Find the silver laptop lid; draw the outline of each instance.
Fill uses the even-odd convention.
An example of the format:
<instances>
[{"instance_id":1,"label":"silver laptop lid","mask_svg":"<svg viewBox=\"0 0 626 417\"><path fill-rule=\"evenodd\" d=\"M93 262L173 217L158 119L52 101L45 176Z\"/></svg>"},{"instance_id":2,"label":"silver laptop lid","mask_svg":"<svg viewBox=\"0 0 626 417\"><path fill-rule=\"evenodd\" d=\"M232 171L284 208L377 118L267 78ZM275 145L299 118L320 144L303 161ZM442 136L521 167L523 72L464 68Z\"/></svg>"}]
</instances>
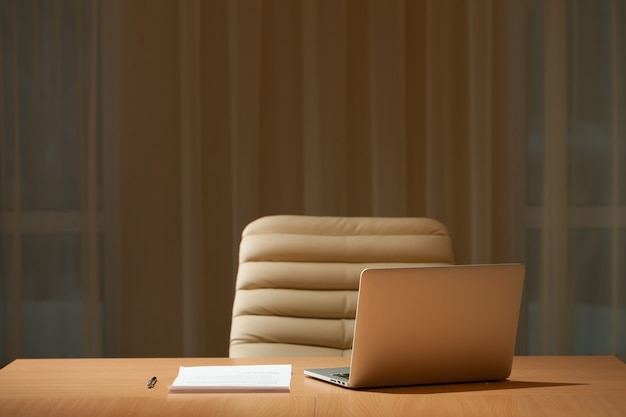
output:
<instances>
[{"instance_id":1,"label":"silver laptop lid","mask_svg":"<svg viewBox=\"0 0 626 417\"><path fill-rule=\"evenodd\" d=\"M367 269L362 272L360 286L350 371L350 387L357 388L506 379L510 374L514 351L524 278L524 267L519 264L498 264L491 265Z\"/></svg>"}]
</instances>

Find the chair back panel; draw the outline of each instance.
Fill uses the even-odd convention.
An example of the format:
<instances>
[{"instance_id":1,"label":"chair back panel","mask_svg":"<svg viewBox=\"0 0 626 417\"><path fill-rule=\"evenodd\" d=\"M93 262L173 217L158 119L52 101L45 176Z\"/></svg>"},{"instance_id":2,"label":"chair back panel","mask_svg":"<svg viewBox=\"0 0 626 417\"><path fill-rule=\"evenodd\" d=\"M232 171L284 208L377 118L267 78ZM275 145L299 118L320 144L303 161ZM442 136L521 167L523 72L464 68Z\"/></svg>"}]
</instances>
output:
<instances>
[{"instance_id":1,"label":"chair back panel","mask_svg":"<svg viewBox=\"0 0 626 417\"><path fill-rule=\"evenodd\" d=\"M445 226L438 221L427 218L324 217L289 215L279 215L260 218L250 223L243 231L240 246L238 270L231 328L230 357L350 356L360 272L367 267L382 267L454 264L452 243Z\"/></svg>"}]
</instances>

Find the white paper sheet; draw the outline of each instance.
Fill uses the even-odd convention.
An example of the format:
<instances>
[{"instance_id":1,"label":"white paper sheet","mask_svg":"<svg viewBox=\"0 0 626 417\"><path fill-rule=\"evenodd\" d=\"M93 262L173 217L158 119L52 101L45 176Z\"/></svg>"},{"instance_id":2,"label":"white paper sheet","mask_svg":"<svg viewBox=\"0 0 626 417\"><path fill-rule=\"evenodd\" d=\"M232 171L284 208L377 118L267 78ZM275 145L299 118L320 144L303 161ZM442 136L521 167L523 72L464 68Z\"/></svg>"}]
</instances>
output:
<instances>
[{"instance_id":1,"label":"white paper sheet","mask_svg":"<svg viewBox=\"0 0 626 417\"><path fill-rule=\"evenodd\" d=\"M239 366L212 366L180 367L178 376L168 388L170 392L283 392L289 392L292 369L291 364L281 365L261 365Z\"/></svg>"}]
</instances>

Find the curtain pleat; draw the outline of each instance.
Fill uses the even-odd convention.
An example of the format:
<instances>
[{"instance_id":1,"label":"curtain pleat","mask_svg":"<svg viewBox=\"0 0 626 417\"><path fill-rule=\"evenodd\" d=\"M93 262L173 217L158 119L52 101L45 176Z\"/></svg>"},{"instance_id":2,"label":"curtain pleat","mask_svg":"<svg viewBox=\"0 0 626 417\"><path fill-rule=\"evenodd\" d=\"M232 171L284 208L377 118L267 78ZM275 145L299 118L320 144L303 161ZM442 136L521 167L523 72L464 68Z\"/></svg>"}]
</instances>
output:
<instances>
[{"instance_id":1,"label":"curtain pleat","mask_svg":"<svg viewBox=\"0 0 626 417\"><path fill-rule=\"evenodd\" d=\"M545 3L544 22L546 43L544 55L545 67L545 136L543 191L541 273L542 278L541 299L541 330L542 350L548 353L554 353L562 350L567 341L569 331L567 319L568 298L569 294L567 252L568 241L567 150L567 110L568 106L567 85L567 37L566 6L565 1L552 1Z\"/></svg>"}]
</instances>

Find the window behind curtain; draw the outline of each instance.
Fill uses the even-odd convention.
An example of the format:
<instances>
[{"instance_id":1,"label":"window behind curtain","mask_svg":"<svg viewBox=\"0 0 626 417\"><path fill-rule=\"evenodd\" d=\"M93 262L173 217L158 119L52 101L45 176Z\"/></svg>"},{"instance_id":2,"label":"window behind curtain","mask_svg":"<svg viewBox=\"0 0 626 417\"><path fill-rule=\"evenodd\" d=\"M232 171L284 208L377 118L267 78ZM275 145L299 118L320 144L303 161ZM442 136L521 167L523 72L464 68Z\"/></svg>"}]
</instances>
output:
<instances>
[{"instance_id":1,"label":"window behind curtain","mask_svg":"<svg viewBox=\"0 0 626 417\"><path fill-rule=\"evenodd\" d=\"M527 209L527 282L529 337L524 353L599 354L626 352L626 256L626 130L624 68L624 3L610 0L588 1L569 0L564 3L565 45L562 73L565 90L563 97L566 108L566 141L563 149L566 183L566 199L560 213L567 220L565 261L567 269L567 278L555 286L559 298L566 301L560 309L564 317L555 330L562 333L552 336L562 348L551 352L539 341L542 327L549 320L556 320L540 305L546 282L557 278L542 275L541 264L547 261L542 230L557 219L542 215L546 186L544 170L561 156L546 152L546 144L556 139L546 134L546 92L550 87L546 78L548 24L544 1L532 1L529 10L528 102L527 181L526 197Z\"/></svg>"},{"instance_id":2,"label":"window behind curtain","mask_svg":"<svg viewBox=\"0 0 626 417\"><path fill-rule=\"evenodd\" d=\"M99 215L102 209L100 144L97 132L97 37L96 2L78 1L1 1L0 6L0 63L0 118L0 330L4 338L0 348L0 365L16 357L77 357L101 354L103 266L101 262L103 237L99 225Z\"/></svg>"}]
</instances>

